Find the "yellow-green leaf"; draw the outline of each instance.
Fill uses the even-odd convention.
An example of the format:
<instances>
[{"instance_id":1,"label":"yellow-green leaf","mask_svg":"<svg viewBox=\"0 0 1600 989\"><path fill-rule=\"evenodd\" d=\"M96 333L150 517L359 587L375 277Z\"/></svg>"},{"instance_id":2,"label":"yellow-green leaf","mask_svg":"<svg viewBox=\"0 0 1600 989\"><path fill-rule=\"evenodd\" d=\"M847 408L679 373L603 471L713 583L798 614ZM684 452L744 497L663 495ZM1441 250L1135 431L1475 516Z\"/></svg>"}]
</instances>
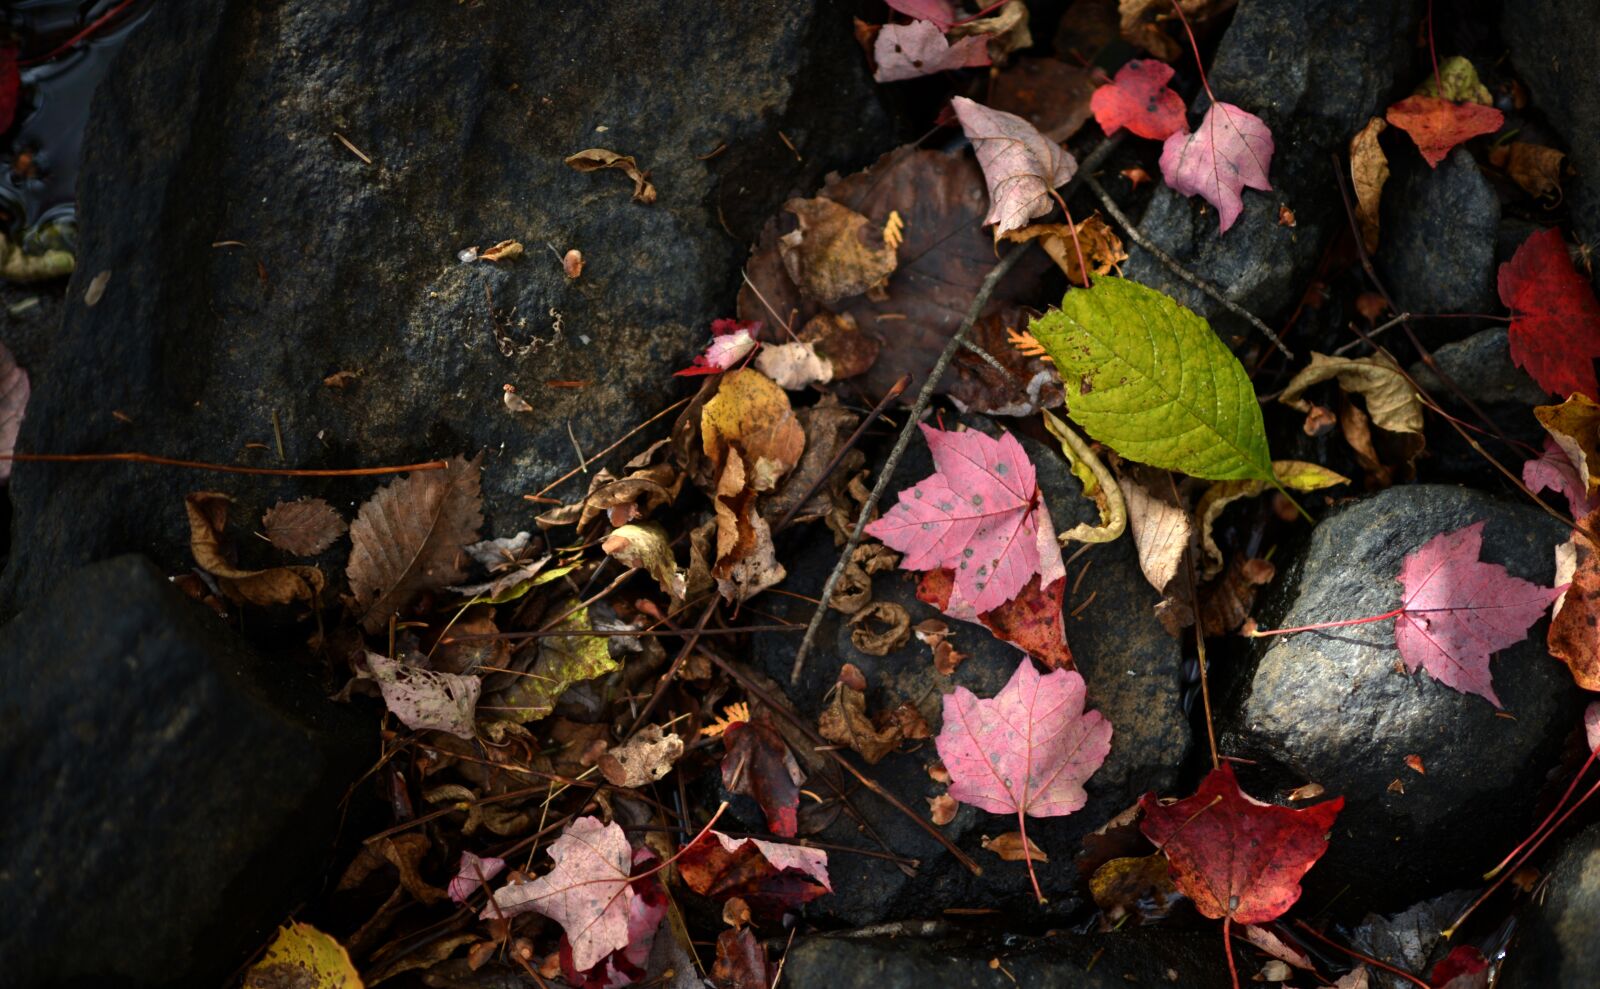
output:
<instances>
[{"instance_id":1,"label":"yellow-green leaf","mask_svg":"<svg viewBox=\"0 0 1600 989\"><path fill-rule=\"evenodd\" d=\"M1255 479L1274 482L1261 410L1245 370L1204 319L1162 293L1120 278L1100 277L1090 289L1069 291L1060 308L1032 321L1029 330L1043 344L1063 376L1069 416L1093 437L1125 458L1211 480Z\"/></svg>"},{"instance_id":2,"label":"yellow-green leaf","mask_svg":"<svg viewBox=\"0 0 1600 989\"><path fill-rule=\"evenodd\" d=\"M531 669L515 677L515 681L481 705L486 711L513 721L524 722L541 719L551 713L559 696L572 684L606 675L620 667L611 656L606 637L586 634L545 635L540 641L538 656ZM547 632L584 633L593 631L587 607L575 607L576 601L570 599L555 608L552 614L565 616Z\"/></svg>"},{"instance_id":3,"label":"yellow-green leaf","mask_svg":"<svg viewBox=\"0 0 1600 989\"><path fill-rule=\"evenodd\" d=\"M1213 540L1213 525L1224 509L1233 502L1242 498L1258 496L1273 485L1258 480L1226 481L1212 485L1202 494L1196 507L1196 514L1200 528L1203 556L1200 577L1209 580L1223 568L1223 555ZM1308 492L1349 483L1349 479L1320 465L1308 462L1284 460L1274 461L1272 465L1278 484L1287 489Z\"/></svg>"},{"instance_id":4,"label":"yellow-green leaf","mask_svg":"<svg viewBox=\"0 0 1600 989\"><path fill-rule=\"evenodd\" d=\"M274 989L291 985L297 989L363 989L363 984L345 949L337 940L308 924L296 922L281 928L261 959L248 969L243 982L244 989Z\"/></svg>"}]
</instances>

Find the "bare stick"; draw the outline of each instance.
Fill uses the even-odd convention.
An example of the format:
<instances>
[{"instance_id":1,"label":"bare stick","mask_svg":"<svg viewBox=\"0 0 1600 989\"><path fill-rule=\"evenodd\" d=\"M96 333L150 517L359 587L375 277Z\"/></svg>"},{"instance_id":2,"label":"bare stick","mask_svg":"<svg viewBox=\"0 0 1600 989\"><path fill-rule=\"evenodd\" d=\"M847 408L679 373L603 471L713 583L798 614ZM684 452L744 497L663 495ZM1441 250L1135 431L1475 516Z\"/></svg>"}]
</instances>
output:
<instances>
[{"instance_id":1,"label":"bare stick","mask_svg":"<svg viewBox=\"0 0 1600 989\"><path fill-rule=\"evenodd\" d=\"M901 431L859 515L850 537L824 587L820 604L815 610L794 658L790 678L792 684L799 684L805 660L814 643L827 612L828 604L875 508L887 487L910 442L915 427L926 411L940 381L999 281L1013 268L1027 250L1024 245L1013 249L999 261L982 282L964 319L929 372Z\"/></svg>"},{"instance_id":2,"label":"bare stick","mask_svg":"<svg viewBox=\"0 0 1600 989\"><path fill-rule=\"evenodd\" d=\"M1294 353L1285 346L1275 332L1263 321L1227 297L1218 289L1185 268L1141 232L1094 177L1086 174L1085 181L1100 200L1102 205L1135 243L1154 257L1173 274L1217 302L1230 312L1248 322L1268 339L1286 358L1294 359Z\"/></svg>"},{"instance_id":3,"label":"bare stick","mask_svg":"<svg viewBox=\"0 0 1600 989\"><path fill-rule=\"evenodd\" d=\"M399 466L343 469L320 469L262 468L175 459L138 452L121 452L94 454L47 454L25 453L0 454L0 461L51 463L131 462L235 474L302 477L343 477L384 475L397 473L446 469L449 465L447 461L441 460Z\"/></svg>"},{"instance_id":4,"label":"bare stick","mask_svg":"<svg viewBox=\"0 0 1600 989\"><path fill-rule=\"evenodd\" d=\"M822 473L805 493L788 511L772 530L779 533L787 528L797 514L811 499L838 467L848 452L854 448L866 431L883 413L889 404L906 390L910 383L910 375L903 375L890 388L836 453Z\"/></svg>"}]
</instances>

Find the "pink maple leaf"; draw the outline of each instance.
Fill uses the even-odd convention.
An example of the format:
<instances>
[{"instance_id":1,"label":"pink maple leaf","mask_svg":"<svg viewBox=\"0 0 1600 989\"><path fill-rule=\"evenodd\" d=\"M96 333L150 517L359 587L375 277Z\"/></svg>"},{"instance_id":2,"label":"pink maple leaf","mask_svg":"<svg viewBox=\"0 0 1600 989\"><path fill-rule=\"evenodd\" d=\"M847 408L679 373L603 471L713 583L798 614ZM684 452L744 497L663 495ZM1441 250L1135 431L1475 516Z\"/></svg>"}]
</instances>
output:
<instances>
[{"instance_id":1,"label":"pink maple leaf","mask_svg":"<svg viewBox=\"0 0 1600 989\"><path fill-rule=\"evenodd\" d=\"M921 426L934 460L935 474L900 492L898 505L867 527L866 532L904 555L900 567L911 570L951 569L955 574L954 589L946 610L952 614L989 612L1016 597L1036 573L1045 587L1064 572L1054 530L1036 483L1035 470L1017 439L1008 433L997 440L977 431L946 431Z\"/></svg>"},{"instance_id":2,"label":"pink maple leaf","mask_svg":"<svg viewBox=\"0 0 1600 989\"><path fill-rule=\"evenodd\" d=\"M1589 498L1585 483L1566 453L1552 437L1547 436L1539 456L1525 462L1521 473L1524 484L1535 493L1545 489L1553 490L1564 497L1574 518L1581 519L1590 514L1594 507Z\"/></svg>"},{"instance_id":3,"label":"pink maple leaf","mask_svg":"<svg viewBox=\"0 0 1600 989\"><path fill-rule=\"evenodd\" d=\"M585 972L610 953L629 945L629 922L636 894L629 883L632 852L622 828L615 823L605 824L593 817L580 817L550 846L549 853L556 867L530 883L501 887L481 915L485 920L533 911L559 922L571 944L573 967Z\"/></svg>"},{"instance_id":4,"label":"pink maple leaf","mask_svg":"<svg viewBox=\"0 0 1600 989\"><path fill-rule=\"evenodd\" d=\"M1407 671L1425 670L1434 678L1458 691L1481 695L1498 707L1502 706L1492 687L1489 665L1491 653L1523 640L1529 629L1566 587L1546 588L1510 575L1502 565L1480 561L1483 521L1435 537L1405 558L1398 579L1404 589L1404 598L1396 616L1395 639Z\"/></svg>"},{"instance_id":5,"label":"pink maple leaf","mask_svg":"<svg viewBox=\"0 0 1600 989\"><path fill-rule=\"evenodd\" d=\"M976 35L962 38L952 44L947 41L940 26L928 20L917 20L905 25L888 24L881 27L874 45L874 57L877 63L874 79L879 82L899 81L961 68L990 65L986 36Z\"/></svg>"},{"instance_id":6,"label":"pink maple leaf","mask_svg":"<svg viewBox=\"0 0 1600 989\"><path fill-rule=\"evenodd\" d=\"M30 394L30 384L28 375L16 362L4 345L0 343L0 457L9 458L15 451L15 445ZM7 482L13 470L13 460L0 458L0 484Z\"/></svg>"},{"instance_id":7,"label":"pink maple leaf","mask_svg":"<svg viewBox=\"0 0 1600 989\"><path fill-rule=\"evenodd\" d=\"M450 899L458 904L465 903L473 892L484 886L504 869L505 859L493 857L480 857L468 851L463 851L456 876L452 877L447 887Z\"/></svg>"},{"instance_id":8,"label":"pink maple leaf","mask_svg":"<svg viewBox=\"0 0 1600 989\"><path fill-rule=\"evenodd\" d=\"M693 376L714 374L729 370L760 346L754 335L760 330L762 323L719 318L712 323L713 339L704 354L696 356L690 366L675 372L675 376Z\"/></svg>"},{"instance_id":9,"label":"pink maple leaf","mask_svg":"<svg viewBox=\"0 0 1600 989\"><path fill-rule=\"evenodd\" d=\"M1096 89L1091 98L1090 107L1099 126L1109 136L1124 127L1139 137L1163 141L1174 133L1187 129L1185 107L1181 97L1167 85L1174 72L1171 66L1154 59L1134 59L1120 68L1112 82Z\"/></svg>"},{"instance_id":10,"label":"pink maple leaf","mask_svg":"<svg viewBox=\"0 0 1600 989\"><path fill-rule=\"evenodd\" d=\"M633 854L633 867L647 869L630 883L633 895L628 912L628 942L626 946L603 957L586 971L576 968L574 948L569 937L563 936L558 947L558 956L566 981L577 989L620 989L645 979L652 949L668 907L668 894L655 871L647 868L660 860L649 849L636 849Z\"/></svg>"},{"instance_id":11,"label":"pink maple leaf","mask_svg":"<svg viewBox=\"0 0 1600 989\"><path fill-rule=\"evenodd\" d=\"M1055 202L1055 188L1071 180L1077 169L1076 160L1057 143L1045 137L1030 123L1020 116L986 107L964 97L956 96L950 101L965 134L971 141L990 193L991 207L983 223L995 225L996 238L1010 230L1024 227L1030 219L1049 213Z\"/></svg>"},{"instance_id":12,"label":"pink maple leaf","mask_svg":"<svg viewBox=\"0 0 1600 989\"><path fill-rule=\"evenodd\" d=\"M959 18L953 0L886 0L887 5L892 9L914 19L929 21L937 25L942 31L948 29Z\"/></svg>"},{"instance_id":13,"label":"pink maple leaf","mask_svg":"<svg viewBox=\"0 0 1600 989\"><path fill-rule=\"evenodd\" d=\"M950 797L991 813L1016 815L1026 848L1026 817L1064 816L1082 808L1088 799L1083 784L1100 767L1110 750L1112 725L1100 712L1084 712L1085 683L1076 671L1058 670L1041 676L1030 659L1024 658L1005 687L993 699L980 699L962 686L943 698L943 727L935 742L937 750L951 776ZM1036 896L1043 901L1030 857L1028 867Z\"/></svg>"},{"instance_id":14,"label":"pink maple leaf","mask_svg":"<svg viewBox=\"0 0 1600 989\"><path fill-rule=\"evenodd\" d=\"M1218 209L1221 233L1230 228L1242 211L1242 189L1247 187L1262 191L1271 191L1268 174L1274 147L1271 131L1260 118L1234 105L1219 101L1212 104L1196 130L1190 134L1174 133L1166 138L1160 162L1164 180L1176 191L1185 195L1200 195Z\"/></svg>"}]
</instances>

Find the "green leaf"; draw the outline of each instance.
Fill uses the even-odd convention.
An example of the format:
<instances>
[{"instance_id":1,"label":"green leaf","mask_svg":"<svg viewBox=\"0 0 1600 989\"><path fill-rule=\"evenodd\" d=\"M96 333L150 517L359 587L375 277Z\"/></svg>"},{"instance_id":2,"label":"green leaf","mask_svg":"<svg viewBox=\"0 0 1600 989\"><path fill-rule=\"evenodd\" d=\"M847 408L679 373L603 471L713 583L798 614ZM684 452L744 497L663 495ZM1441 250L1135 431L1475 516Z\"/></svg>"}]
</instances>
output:
<instances>
[{"instance_id":1,"label":"green leaf","mask_svg":"<svg viewBox=\"0 0 1600 989\"><path fill-rule=\"evenodd\" d=\"M1210 480L1259 479L1275 484L1260 407L1244 368L1201 317L1159 292L1122 278L1099 277L1091 288L1070 290L1060 309L1031 321L1030 330L1052 357L1064 381L1069 416L1094 438L1128 459Z\"/></svg>"}]
</instances>

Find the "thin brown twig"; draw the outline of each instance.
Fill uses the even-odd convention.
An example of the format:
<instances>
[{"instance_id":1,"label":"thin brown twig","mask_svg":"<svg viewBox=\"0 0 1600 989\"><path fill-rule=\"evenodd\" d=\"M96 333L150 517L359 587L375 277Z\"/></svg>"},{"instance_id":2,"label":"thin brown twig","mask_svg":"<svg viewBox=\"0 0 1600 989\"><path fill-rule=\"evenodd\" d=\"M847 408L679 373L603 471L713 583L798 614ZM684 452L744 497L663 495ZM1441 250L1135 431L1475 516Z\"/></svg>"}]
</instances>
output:
<instances>
[{"instance_id":1,"label":"thin brown twig","mask_svg":"<svg viewBox=\"0 0 1600 989\"><path fill-rule=\"evenodd\" d=\"M687 397L670 405L630 430L617 440L588 459L572 470L553 481L533 496L523 496L531 500L543 497L557 487L586 470L588 465L606 456L645 428L688 403L692 399Z\"/></svg>"},{"instance_id":2,"label":"thin brown twig","mask_svg":"<svg viewBox=\"0 0 1600 989\"><path fill-rule=\"evenodd\" d=\"M783 531L792 521L795 516L811 499L838 467L848 452L854 448L866 431L884 412L890 403L900 396L910 384L910 375L904 375L897 380L863 420L830 461L824 470L803 495L785 514L773 529L774 533Z\"/></svg>"},{"instance_id":3,"label":"thin brown twig","mask_svg":"<svg viewBox=\"0 0 1600 989\"><path fill-rule=\"evenodd\" d=\"M1182 566L1185 575L1194 621L1202 703L1210 755L1214 770L1220 765L1209 695L1208 677L1204 622L1202 618L1195 576L1193 546L1186 546ZM1181 508L1182 502L1173 475L1169 470L1167 477L1175 501Z\"/></svg>"},{"instance_id":4,"label":"thin brown twig","mask_svg":"<svg viewBox=\"0 0 1600 989\"><path fill-rule=\"evenodd\" d=\"M372 476L409 472L447 469L449 465L444 459L406 465L368 468L324 469L261 468L177 459L136 452L119 452L94 454L54 454L22 453L0 454L0 461L55 463L131 462L235 474L272 476L315 477L339 477Z\"/></svg>"}]
</instances>

